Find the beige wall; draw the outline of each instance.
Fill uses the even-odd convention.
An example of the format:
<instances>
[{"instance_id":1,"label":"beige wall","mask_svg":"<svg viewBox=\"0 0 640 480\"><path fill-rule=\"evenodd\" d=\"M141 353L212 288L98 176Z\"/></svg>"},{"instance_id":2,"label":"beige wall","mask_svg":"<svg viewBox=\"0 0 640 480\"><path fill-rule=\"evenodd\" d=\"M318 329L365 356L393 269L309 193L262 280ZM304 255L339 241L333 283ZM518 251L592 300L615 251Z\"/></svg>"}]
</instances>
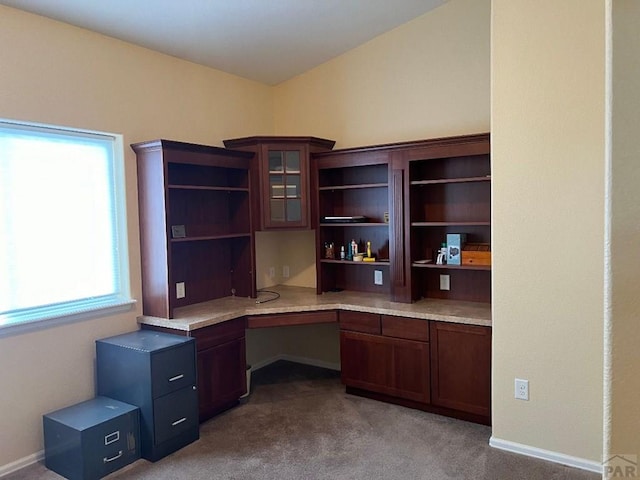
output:
<instances>
[{"instance_id":1,"label":"beige wall","mask_svg":"<svg viewBox=\"0 0 640 480\"><path fill-rule=\"evenodd\" d=\"M603 430L603 359L604 273L605 63L605 6L601 0L539 0L492 0L492 91L493 279L493 437L596 462L601 462ZM530 402L514 400L514 377L530 380Z\"/></svg>"},{"instance_id":2,"label":"beige wall","mask_svg":"<svg viewBox=\"0 0 640 480\"><path fill-rule=\"evenodd\" d=\"M440 7L304 74L275 87L275 130L278 135L313 135L336 140L339 148L489 131L489 82L490 0L452 0Z\"/></svg>"},{"instance_id":3,"label":"beige wall","mask_svg":"<svg viewBox=\"0 0 640 480\"><path fill-rule=\"evenodd\" d=\"M287 231L283 232L273 231L256 232L256 257L257 285L258 289L280 284L295 286L315 288L316 284L315 251L315 230L301 230L299 231ZM283 266L289 266L289 278L283 277ZM271 266L275 268L275 277L271 278L268 273Z\"/></svg>"},{"instance_id":4,"label":"beige wall","mask_svg":"<svg viewBox=\"0 0 640 480\"><path fill-rule=\"evenodd\" d=\"M607 392L606 405L609 409L606 419L607 439L605 458L618 454L631 454L640 455L640 404L637 399L640 388L640 376L637 371L640 364L640 330L638 326L638 313L640 309L640 297L637 290L640 273L640 257L637 253L640 237L640 153L637 133L640 122L640 96L637 89L640 84L640 3L635 0L613 0L612 86L612 152L610 171L610 195L611 223L610 227L611 257L611 297L608 329L610 341L607 353L610 357L607 374L610 384Z\"/></svg>"},{"instance_id":5,"label":"beige wall","mask_svg":"<svg viewBox=\"0 0 640 480\"><path fill-rule=\"evenodd\" d=\"M34 15L0 5L0 117L105 131L124 134L124 144L157 138L221 145L224 138L273 133L271 88ZM41 414L94 396L94 339L134 330L141 306L139 302L134 310L127 313L0 339L0 409L3 413L0 428L0 468L42 449ZM140 301L140 265L135 158L128 146L125 150L132 295Z\"/></svg>"}]
</instances>

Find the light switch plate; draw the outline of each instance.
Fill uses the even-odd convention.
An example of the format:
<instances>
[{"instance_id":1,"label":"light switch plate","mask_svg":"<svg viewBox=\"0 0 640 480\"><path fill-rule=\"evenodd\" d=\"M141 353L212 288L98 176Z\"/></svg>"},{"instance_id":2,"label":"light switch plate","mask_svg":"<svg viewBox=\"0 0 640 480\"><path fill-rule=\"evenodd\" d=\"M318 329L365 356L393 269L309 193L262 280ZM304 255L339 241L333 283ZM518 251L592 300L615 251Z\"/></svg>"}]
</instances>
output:
<instances>
[{"instance_id":1,"label":"light switch plate","mask_svg":"<svg viewBox=\"0 0 640 480\"><path fill-rule=\"evenodd\" d=\"M382 271L380 270L374 270L374 284L377 285L383 285L383 278Z\"/></svg>"},{"instance_id":2,"label":"light switch plate","mask_svg":"<svg viewBox=\"0 0 640 480\"><path fill-rule=\"evenodd\" d=\"M450 290L450 275L440 275L440 290Z\"/></svg>"}]
</instances>

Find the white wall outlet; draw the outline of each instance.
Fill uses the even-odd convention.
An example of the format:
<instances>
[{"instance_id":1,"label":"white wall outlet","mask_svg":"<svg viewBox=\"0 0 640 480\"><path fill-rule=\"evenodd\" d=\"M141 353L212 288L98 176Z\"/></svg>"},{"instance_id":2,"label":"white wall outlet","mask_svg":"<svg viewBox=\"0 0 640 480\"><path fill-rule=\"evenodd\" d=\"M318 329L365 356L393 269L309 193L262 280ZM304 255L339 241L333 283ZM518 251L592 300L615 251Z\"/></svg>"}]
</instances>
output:
<instances>
[{"instance_id":1,"label":"white wall outlet","mask_svg":"<svg viewBox=\"0 0 640 480\"><path fill-rule=\"evenodd\" d=\"M270 267L269 268L269 278L274 278L275 276L275 268L276 267L272 266Z\"/></svg>"},{"instance_id":2,"label":"white wall outlet","mask_svg":"<svg viewBox=\"0 0 640 480\"><path fill-rule=\"evenodd\" d=\"M450 290L450 275L440 275L440 290Z\"/></svg>"},{"instance_id":3,"label":"white wall outlet","mask_svg":"<svg viewBox=\"0 0 640 480\"><path fill-rule=\"evenodd\" d=\"M516 378L515 381L515 398L520 400L524 400L529 401L529 381L524 379L520 379Z\"/></svg>"},{"instance_id":4,"label":"white wall outlet","mask_svg":"<svg viewBox=\"0 0 640 480\"><path fill-rule=\"evenodd\" d=\"M287 265L286 265L282 267L282 274L283 278L289 278L290 274L289 266Z\"/></svg>"},{"instance_id":5,"label":"white wall outlet","mask_svg":"<svg viewBox=\"0 0 640 480\"><path fill-rule=\"evenodd\" d=\"M374 284L377 285L383 285L383 278L382 271L380 270L374 270Z\"/></svg>"},{"instance_id":6,"label":"white wall outlet","mask_svg":"<svg viewBox=\"0 0 640 480\"><path fill-rule=\"evenodd\" d=\"M180 282L176 283L176 295L177 299L179 299L184 298L186 294L185 289L185 283L183 282Z\"/></svg>"}]
</instances>

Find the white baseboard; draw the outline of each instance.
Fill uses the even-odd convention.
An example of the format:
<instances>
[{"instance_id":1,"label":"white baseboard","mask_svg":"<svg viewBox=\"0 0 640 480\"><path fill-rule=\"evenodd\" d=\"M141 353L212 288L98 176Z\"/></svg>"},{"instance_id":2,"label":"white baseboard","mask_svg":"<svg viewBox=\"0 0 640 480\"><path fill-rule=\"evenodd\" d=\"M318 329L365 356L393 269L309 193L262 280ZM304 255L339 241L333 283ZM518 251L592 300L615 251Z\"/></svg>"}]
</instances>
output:
<instances>
[{"instance_id":1,"label":"white baseboard","mask_svg":"<svg viewBox=\"0 0 640 480\"><path fill-rule=\"evenodd\" d=\"M0 466L0 478L8 475L44 459L44 450L40 451L13 462L6 465Z\"/></svg>"},{"instance_id":2,"label":"white baseboard","mask_svg":"<svg viewBox=\"0 0 640 480\"><path fill-rule=\"evenodd\" d=\"M340 371L341 368L339 363L326 362L316 359L285 354L282 354L263 360L252 365L252 371L255 371L280 360L284 360L297 363L324 368L337 371Z\"/></svg>"},{"instance_id":3,"label":"white baseboard","mask_svg":"<svg viewBox=\"0 0 640 480\"><path fill-rule=\"evenodd\" d=\"M496 438L492 436L489 442L490 446L499 449L519 454L544 460L576 468L601 474L603 473L603 467L601 463L577 457L567 455L522 444Z\"/></svg>"}]
</instances>

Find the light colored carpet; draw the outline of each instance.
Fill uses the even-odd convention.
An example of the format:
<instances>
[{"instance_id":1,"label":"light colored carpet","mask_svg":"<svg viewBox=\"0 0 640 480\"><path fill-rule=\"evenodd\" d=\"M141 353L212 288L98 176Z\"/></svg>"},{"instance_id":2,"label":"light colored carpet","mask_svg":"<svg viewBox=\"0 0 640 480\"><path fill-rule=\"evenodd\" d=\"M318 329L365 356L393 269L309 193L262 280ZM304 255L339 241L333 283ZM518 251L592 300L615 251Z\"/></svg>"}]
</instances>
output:
<instances>
[{"instance_id":1,"label":"light colored carpet","mask_svg":"<svg viewBox=\"0 0 640 480\"><path fill-rule=\"evenodd\" d=\"M200 440L155 463L140 460L110 475L108 479L146 479L150 480L197 479L233 479L240 480L263 479L291 480L306 479L375 479L404 480L415 479L442 480L446 479L591 480L599 479L600 475L496 450L488 445L491 428L345 394L337 372L280 361L254 373L252 393L241 405L202 424ZM62 478L39 463L8 476L6 480L50 480Z\"/></svg>"}]
</instances>

